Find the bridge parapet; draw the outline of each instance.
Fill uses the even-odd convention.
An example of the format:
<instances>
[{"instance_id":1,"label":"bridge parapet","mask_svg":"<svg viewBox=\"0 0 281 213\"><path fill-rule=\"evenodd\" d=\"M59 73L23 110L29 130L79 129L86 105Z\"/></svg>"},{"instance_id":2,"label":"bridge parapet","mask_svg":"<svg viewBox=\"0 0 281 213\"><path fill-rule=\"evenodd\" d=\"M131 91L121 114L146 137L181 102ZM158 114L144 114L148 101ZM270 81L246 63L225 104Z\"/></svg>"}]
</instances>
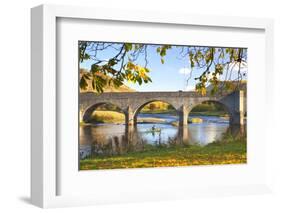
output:
<instances>
[{"instance_id":1,"label":"bridge parapet","mask_svg":"<svg viewBox=\"0 0 281 213\"><path fill-rule=\"evenodd\" d=\"M80 93L81 100L97 98L95 99L105 99L107 98L112 99L116 99L123 98L121 99L128 98L147 98L168 97L180 97L184 98L191 97L197 98L195 97L207 97L212 98L210 97L217 98L223 97L231 93L226 93L215 95L202 95L197 92L184 92L180 91L176 92L165 92L162 91L158 92L111 92L103 93L99 94L91 92Z\"/></svg>"}]
</instances>

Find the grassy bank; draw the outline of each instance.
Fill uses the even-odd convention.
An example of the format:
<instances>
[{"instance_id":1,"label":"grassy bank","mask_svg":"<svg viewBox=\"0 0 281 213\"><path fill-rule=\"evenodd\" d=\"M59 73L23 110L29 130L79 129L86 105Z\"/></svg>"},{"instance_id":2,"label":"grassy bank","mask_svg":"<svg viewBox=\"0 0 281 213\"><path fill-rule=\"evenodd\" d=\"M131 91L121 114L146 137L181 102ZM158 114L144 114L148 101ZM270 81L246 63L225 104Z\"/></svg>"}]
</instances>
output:
<instances>
[{"instance_id":1,"label":"grassy bank","mask_svg":"<svg viewBox=\"0 0 281 213\"><path fill-rule=\"evenodd\" d=\"M143 109L139 112L141 113L148 114L171 114L175 115L178 113L174 110L159 109L153 110L147 110Z\"/></svg>"},{"instance_id":2,"label":"grassy bank","mask_svg":"<svg viewBox=\"0 0 281 213\"><path fill-rule=\"evenodd\" d=\"M93 113L92 117L92 121L98 123L106 123L123 124L125 121L125 115L122 113L114 111L107 111L97 110ZM145 118L138 118L138 123L165 123L166 121L165 119L149 117ZM82 122L80 122L80 125L86 125Z\"/></svg>"},{"instance_id":3,"label":"grassy bank","mask_svg":"<svg viewBox=\"0 0 281 213\"><path fill-rule=\"evenodd\" d=\"M224 111L203 111L201 112L190 112L189 115L198 116L198 115L201 116L215 116L224 117L229 115ZM150 114L170 114L177 115L177 112L173 110L156 110L152 111L148 110L142 110L141 113Z\"/></svg>"},{"instance_id":4,"label":"grassy bank","mask_svg":"<svg viewBox=\"0 0 281 213\"><path fill-rule=\"evenodd\" d=\"M148 147L146 151L125 154L121 156L103 157L97 157L94 159L85 159L80 161L80 170L103 169L132 168L157 167L185 166L198 165L228 164L239 164L246 163L246 145L245 138L235 138L229 137L222 141L213 143L203 147L196 145L189 145L178 147Z\"/></svg>"},{"instance_id":5,"label":"grassy bank","mask_svg":"<svg viewBox=\"0 0 281 213\"><path fill-rule=\"evenodd\" d=\"M124 113L114 111L110 111L106 110L106 111L101 110L97 110L93 113L92 117L92 121L94 122L101 123L115 123L119 124L120 123L124 123L125 119L125 117ZM225 116L227 115L223 112L191 112L190 115L197 116L221 116ZM165 123L165 119L150 117L152 118L146 117L148 118L138 118L138 122L141 123ZM156 110L154 111L142 111L142 113L151 114L177 114L173 111L169 110ZM80 123L81 126L84 123Z\"/></svg>"},{"instance_id":6,"label":"grassy bank","mask_svg":"<svg viewBox=\"0 0 281 213\"><path fill-rule=\"evenodd\" d=\"M125 119L125 115L122 113L114 111L105 111L97 110L93 113L92 118L92 119L94 122L105 123L124 123Z\"/></svg>"},{"instance_id":7,"label":"grassy bank","mask_svg":"<svg viewBox=\"0 0 281 213\"><path fill-rule=\"evenodd\" d=\"M194 116L217 116L222 117L226 117L229 115L224 111L205 111L203 112L190 112L189 115Z\"/></svg>"},{"instance_id":8,"label":"grassy bank","mask_svg":"<svg viewBox=\"0 0 281 213\"><path fill-rule=\"evenodd\" d=\"M167 123L165 119L157 118L155 118L151 117L153 118L146 117L148 118L139 118L137 119L137 123Z\"/></svg>"}]
</instances>

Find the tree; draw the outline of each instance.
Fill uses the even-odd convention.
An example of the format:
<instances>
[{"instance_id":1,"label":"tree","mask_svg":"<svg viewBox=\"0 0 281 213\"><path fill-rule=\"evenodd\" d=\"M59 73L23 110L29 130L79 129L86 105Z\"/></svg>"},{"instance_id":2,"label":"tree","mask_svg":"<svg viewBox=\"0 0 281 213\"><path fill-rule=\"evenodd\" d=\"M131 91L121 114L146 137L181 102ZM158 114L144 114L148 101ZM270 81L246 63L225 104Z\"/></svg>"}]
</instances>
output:
<instances>
[{"instance_id":1,"label":"tree","mask_svg":"<svg viewBox=\"0 0 281 213\"><path fill-rule=\"evenodd\" d=\"M87 79L92 81L92 87L99 93L103 93L103 88L107 85L114 85L116 88L122 85L127 81L140 84L152 82L152 80L149 76L148 59L148 46L154 46L161 62L163 65L165 62L165 56L170 49L176 48L180 49L180 56L185 60L189 60L192 71L200 69L202 72L194 78L197 82L196 87L196 91L200 92L204 96L207 91L207 85L212 85L211 93L214 94L228 85L227 83L221 85L219 78L224 73L226 73L226 80L229 73L230 76L234 68L238 68L238 76L236 80L238 83L242 78L241 65L247 63L247 49L243 48L204 47L184 46L160 45L137 44L129 43L117 43L99 42L79 41L79 58L80 62L87 60L94 61L89 72L84 72L80 78L80 88L84 88L88 86ZM101 51L110 52L110 56L107 60L100 56ZM188 81L191 78L192 72L186 80ZM140 58L142 58L143 64L140 64ZM239 82L236 86L239 87Z\"/></svg>"},{"instance_id":2,"label":"tree","mask_svg":"<svg viewBox=\"0 0 281 213\"><path fill-rule=\"evenodd\" d=\"M148 106L149 110L153 111L153 109L154 111L157 107L155 103L150 103Z\"/></svg>"}]
</instances>

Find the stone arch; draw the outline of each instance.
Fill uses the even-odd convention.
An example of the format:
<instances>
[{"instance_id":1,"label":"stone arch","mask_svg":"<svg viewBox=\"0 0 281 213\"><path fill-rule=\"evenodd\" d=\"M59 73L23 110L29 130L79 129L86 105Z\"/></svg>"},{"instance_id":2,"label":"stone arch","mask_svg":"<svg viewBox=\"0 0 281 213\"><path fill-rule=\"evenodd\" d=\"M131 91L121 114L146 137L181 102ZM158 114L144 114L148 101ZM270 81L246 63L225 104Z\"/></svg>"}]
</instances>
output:
<instances>
[{"instance_id":1,"label":"stone arch","mask_svg":"<svg viewBox=\"0 0 281 213\"><path fill-rule=\"evenodd\" d=\"M146 102L141 104L137 106L133 113L133 117L135 125L137 122L137 116L143 107L147 105L148 104L152 103L153 102L157 102L155 101L166 103L172 106L177 113L178 116L178 109L174 106L175 105L166 100L156 99L151 99L153 100L146 101Z\"/></svg>"},{"instance_id":2,"label":"stone arch","mask_svg":"<svg viewBox=\"0 0 281 213\"><path fill-rule=\"evenodd\" d=\"M82 121L86 123L90 121L92 113L100 106L104 105L105 104L110 104L117 107L125 114L124 110L117 104L116 103L108 102L105 101L103 102L96 103L91 105L85 109L81 116L82 116Z\"/></svg>"}]
</instances>

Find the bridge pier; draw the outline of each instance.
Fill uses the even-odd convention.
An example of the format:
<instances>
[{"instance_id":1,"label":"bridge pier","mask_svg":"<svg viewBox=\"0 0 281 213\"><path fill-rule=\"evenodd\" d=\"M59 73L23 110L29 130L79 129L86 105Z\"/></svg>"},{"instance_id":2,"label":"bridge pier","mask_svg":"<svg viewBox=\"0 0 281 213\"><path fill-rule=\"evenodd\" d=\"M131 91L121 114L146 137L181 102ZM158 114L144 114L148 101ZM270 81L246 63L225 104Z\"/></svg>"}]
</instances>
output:
<instances>
[{"instance_id":1,"label":"bridge pier","mask_svg":"<svg viewBox=\"0 0 281 213\"><path fill-rule=\"evenodd\" d=\"M79 121L80 123L84 121L83 120L84 110L83 112L80 108L79 113Z\"/></svg>"},{"instance_id":2,"label":"bridge pier","mask_svg":"<svg viewBox=\"0 0 281 213\"><path fill-rule=\"evenodd\" d=\"M125 112L125 122L126 126L134 126L135 124L134 113L131 107L130 106L128 107L127 108Z\"/></svg>"},{"instance_id":3,"label":"bridge pier","mask_svg":"<svg viewBox=\"0 0 281 213\"><path fill-rule=\"evenodd\" d=\"M236 112L232 115L231 116L230 121L230 125L239 126L244 126L244 112Z\"/></svg>"},{"instance_id":4,"label":"bridge pier","mask_svg":"<svg viewBox=\"0 0 281 213\"><path fill-rule=\"evenodd\" d=\"M84 106L80 104L79 109L79 122L84 122L84 118L85 108Z\"/></svg>"},{"instance_id":5,"label":"bridge pier","mask_svg":"<svg viewBox=\"0 0 281 213\"><path fill-rule=\"evenodd\" d=\"M183 104L179 110L178 109L179 119L179 127L186 127L188 124L188 108L184 105Z\"/></svg>"},{"instance_id":6,"label":"bridge pier","mask_svg":"<svg viewBox=\"0 0 281 213\"><path fill-rule=\"evenodd\" d=\"M240 90L233 93L234 97L234 109L232 113L230 123L232 125L237 125L242 126L244 125L244 121L245 105L244 95L244 91Z\"/></svg>"},{"instance_id":7,"label":"bridge pier","mask_svg":"<svg viewBox=\"0 0 281 213\"><path fill-rule=\"evenodd\" d=\"M125 132L126 140L128 144L132 144L134 139L134 135L135 127L136 123L134 117L134 113L131 107L129 105L124 113L125 113Z\"/></svg>"},{"instance_id":8,"label":"bridge pier","mask_svg":"<svg viewBox=\"0 0 281 213\"><path fill-rule=\"evenodd\" d=\"M188 131L188 127L186 126L179 126L178 131L178 138L181 144L188 144L188 136L189 138Z\"/></svg>"},{"instance_id":9,"label":"bridge pier","mask_svg":"<svg viewBox=\"0 0 281 213\"><path fill-rule=\"evenodd\" d=\"M134 140L135 126L133 125L126 125L125 130L125 135L126 141L128 145L133 144Z\"/></svg>"}]
</instances>

